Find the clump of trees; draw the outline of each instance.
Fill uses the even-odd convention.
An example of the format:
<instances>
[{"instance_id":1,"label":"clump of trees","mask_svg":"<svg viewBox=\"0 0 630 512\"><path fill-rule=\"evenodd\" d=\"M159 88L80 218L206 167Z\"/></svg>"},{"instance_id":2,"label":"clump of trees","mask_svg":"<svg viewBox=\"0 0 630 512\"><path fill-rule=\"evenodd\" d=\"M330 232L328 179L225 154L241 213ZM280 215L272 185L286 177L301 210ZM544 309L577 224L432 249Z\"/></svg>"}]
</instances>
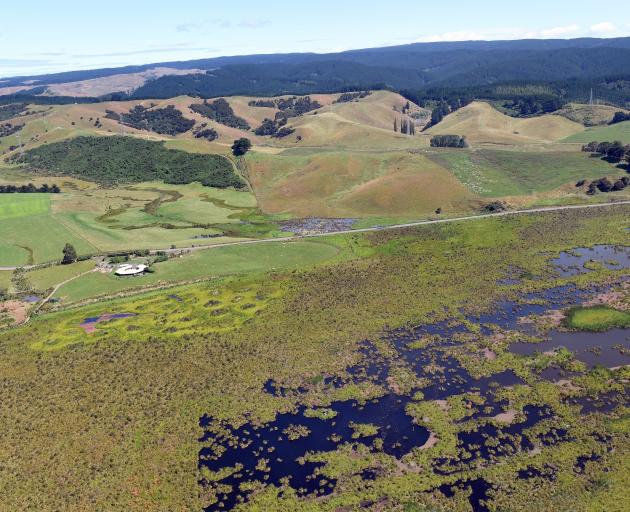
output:
<instances>
[{"instance_id":1,"label":"clump of trees","mask_svg":"<svg viewBox=\"0 0 630 512\"><path fill-rule=\"evenodd\" d=\"M610 122L610 125L627 121L630 121L630 113L622 112L623 111L620 111L616 112L613 118Z\"/></svg>"},{"instance_id":2,"label":"clump of trees","mask_svg":"<svg viewBox=\"0 0 630 512\"><path fill-rule=\"evenodd\" d=\"M318 109L322 107L320 103L311 99L310 96L300 97L282 98L277 100L277 107L281 112L276 113L275 120L287 119L295 117L299 117L307 113Z\"/></svg>"},{"instance_id":3,"label":"clump of trees","mask_svg":"<svg viewBox=\"0 0 630 512\"><path fill-rule=\"evenodd\" d=\"M272 100L271 99L267 100L252 100L248 102L249 107L271 108L276 108L276 100Z\"/></svg>"},{"instance_id":4,"label":"clump of trees","mask_svg":"<svg viewBox=\"0 0 630 512\"><path fill-rule=\"evenodd\" d=\"M397 132L408 135L415 135L416 131L415 122L406 118L402 118L399 123L398 119L394 119L394 131Z\"/></svg>"},{"instance_id":5,"label":"clump of trees","mask_svg":"<svg viewBox=\"0 0 630 512\"><path fill-rule=\"evenodd\" d=\"M138 129L152 131L159 134L175 135L189 131L194 125L195 121L184 117L182 113L172 105L169 105L165 108L146 108L141 105L137 105L127 113L123 114L117 114L110 111L107 114L108 117L113 118L117 117L120 122L128 126Z\"/></svg>"},{"instance_id":6,"label":"clump of trees","mask_svg":"<svg viewBox=\"0 0 630 512\"><path fill-rule=\"evenodd\" d=\"M249 130L250 128L249 124L243 118L236 116L230 104L224 98L220 98L209 103L206 99L202 104L194 104L190 105L191 110L207 118L229 127L245 130Z\"/></svg>"},{"instance_id":7,"label":"clump of trees","mask_svg":"<svg viewBox=\"0 0 630 512\"><path fill-rule=\"evenodd\" d=\"M468 146L465 136L453 135L437 135L432 137L430 143L431 147L439 147L462 148L467 148Z\"/></svg>"},{"instance_id":8,"label":"clump of trees","mask_svg":"<svg viewBox=\"0 0 630 512\"><path fill-rule=\"evenodd\" d=\"M210 142L216 140L220 135L213 129L208 127L207 123L203 123L199 126L193 130L193 135L197 138L201 138L205 139Z\"/></svg>"},{"instance_id":9,"label":"clump of trees","mask_svg":"<svg viewBox=\"0 0 630 512\"><path fill-rule=\"evenodd\" d=\"M620 178L613 182L607 177L603 177L590 183L587 190L587 195L594 195L599 191L605 193L619 191L623 190L630 185L630 177L626 176Z\"/></svg>"},{"instance_id":10,"label":"clump of trees","mask_svg":"<svg viewBox=\"0 0 630 512\"><path fill-rule=\"evenodd\" d=\"M70 264L76 262L78 258L76 250L72 244L66 243L65 248L64 246L63 253L62 264Z\"/></svg>"},{"instance_id":11,"label":"clump of trees","mask_svg":"<svg viewBox=\"0 0 630 512\"><path fill-rule=\"evenodd\" d=\"M44 184L37 188L34 184L30 183L29 184L17 186L18 185L0 185L0 194L15 193L60 193L61 189L55 184L52 185Z\"/></svg>"},{"instance_id":12,"label":"clump of trees","mask_svg":"<svg viewBox=\"0 0 630 512\"><path fill-rule=\"evenodd\" d=\"M275 121L267 118L265 118L260 126L254 131L256 135L263 136L269 136L277 138L282 138L290 135L295 132L294 128L285 126L287 122L287 118L280 119L279 121Z\"/></svg>"},{"instance_id":13,"label":"clump of trees","mask_svg":"<svg viewBox=\"0 0 630 512\"><path fill-rule=\"evenodd\" d=\"M167 149L162 142L144 140L132 137L115 136L93 137L82 136L44 145L27 151L22 155L16 155L10 160L14 163L27 165L31 172L40 173L45 175L70 176L108 185L161 180L170 184L185 184L199 181L202 185L222 188L231 187L240 188L246 186L235 172L229 159L219 155L190 153L178 150Z\"/></svg>"},{"instance_id":14,"label":"clump of trees","mask_svg":"<svg viewBox=\"0 0 630 512\"><path fill-rule=\"evenodd\" d=\"M607 142L599 142L593 141L583 146L582 151L600 155L611 162L621 162L623 161L630 162L630 145L624 145L621 141Z\"/></svg>"},{"instance_id":15,"label":"clump of trees","mask_svg":"<svg viewBox=\"0 0 630 512\"><path fill-rule=\"evenodd\" d=\"M345 103L358 101L372 94L372 91L363 91L359 92L347 92L340 95L333 103L337 104L340 103Z\"/></svg>"},{"instance_id":16,"label":"clump of trees","mask_svg":"<svg viewBox=\"0 0 630 512\"><path fill-rule=\"evenodd\" d=\"M235 141L231 148L234 156L238 157L243 156L250 150L252 145L250 140L247 138L241 138Z\"/></svg>"},{"instance_id":17,"label":"clump of trees","mask_svg":"<svg viewBox=\"0 0 630 512\"><path fill-rule=\"evenodd\" d=\"M12 135L17 132L21 130L24 126L24 124L18 125L14 125L10 123L6 123L4 124L0 124L0 137L6 137Z\"/></svg>"}]
</instances>

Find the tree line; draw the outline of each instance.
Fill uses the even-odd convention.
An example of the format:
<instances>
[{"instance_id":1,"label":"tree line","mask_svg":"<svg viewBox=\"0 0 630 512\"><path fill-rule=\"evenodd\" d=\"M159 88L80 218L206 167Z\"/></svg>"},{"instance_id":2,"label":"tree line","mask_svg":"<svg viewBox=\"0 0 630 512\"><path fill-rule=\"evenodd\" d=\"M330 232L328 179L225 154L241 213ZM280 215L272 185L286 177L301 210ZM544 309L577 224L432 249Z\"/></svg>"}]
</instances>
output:
<instances>
[{"instance_id":1,"label":"tree line","mask_svg":"<svg viewBox=\"0 0 630 512\"><path fill-rule=\"evenodd\" d=\"M28 185L0 185L0 194L15 193L60 193L61 189L55 184L50 185L44 184L38 187L31 183L26 184Z\"/></svg>"}]
</instances>

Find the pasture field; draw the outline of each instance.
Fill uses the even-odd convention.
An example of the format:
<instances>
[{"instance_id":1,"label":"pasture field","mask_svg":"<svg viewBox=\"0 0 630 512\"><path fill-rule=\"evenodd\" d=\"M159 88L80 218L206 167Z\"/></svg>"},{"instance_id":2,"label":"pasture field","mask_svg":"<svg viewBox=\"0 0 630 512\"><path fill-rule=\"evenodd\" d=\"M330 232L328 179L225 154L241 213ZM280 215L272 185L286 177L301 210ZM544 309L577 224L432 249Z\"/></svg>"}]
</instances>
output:
<instances>
[{"instance_id":1,"label":"pasture field","mask_svg":"<svg viewBox=\"0 0 630 512\"><path fill-rule=\"evenodd\" d=\"M584 126L559 115L546 115L526 119L514 118L500 112L486 102L474 102L445 117L443 121L429 129L426 133L432 135L445 134L464 135L472 144L506 144L510 145L533 144L546 144L557 141L584 131Z\"/></svg>"},{"instance_id":2,"label":"pasture field","mask_svg":"<svg viewBox=\"0 0 630 512\"><path fill-rule=\"evenodd\" d=\"M483 197L528 196L552 190L566 184L573 184L581 179L597 179L603 176L619 174L613 166L599 159L595 159L584 153L560 151L531 152L483 149L475 150L446 150L427 152L429 157L449 170L474 193Z\"/></svg>"},{"instance_id":3,"label":"pasture field","mask_svg":"<svg viewBox=\"0 0 630 512\"><path fill-rule=\"evenodd\" d=\"M132 278L121 278L111 274L91 273L76 279L59 288L54 297L62 300L64 304L83 300L101 295L109 295L132 289L228 275L267 271L277 271L308 266L329 260L335 257L341 249L328 242L297 241L299 242L276 243L222 247L214 249L201 250L154 265L154 273Z\"/></svg>"},{"instance_id":4,"label":"pasture field","mask_svg":"<svg viewBox=\"0 0 630 512\"><path fill-rule=\"evenodd\" d=\"M50 209L50 194L39 193L19 194L0 194L0 222L11 218L45 214L49 213Z\"/></svg>"},{"instance_id":5,"label":"pasture field","mask_svg":"<svg viewBox=\"0 0 630 512\"><path fill-rule=\"evenodd\" d=\"M613 510L628 493L628 414L625 370L589 369L567 352L518 357L509 350L510 341L523 339L519 332L502 328L477 315L493 312L498 302L572 283L588 295L606 283L623 292L624 271L598 268L581 275L559 278L549 267L549 258L560 251L596 244L627 244L628 205L602 210L568 211L337 237L340 243L360 243L360 254L313 267L296 258L296 266L269 273L252 273L44 315L19 328L3 332L0 347L0 373L5 379L0 415L3 419L3 463L0 467L0 494L8 511L33 507L44 512L63 509L166 510L198 510L215 505L218 490L212 483L228 478L234 471L199 470L202 430L199 419L207 415L209 433L231 431L232 427L258 432L286 413L303 410L323 416L339 400L357 400L362 406L350 410L358 415L388 396L409 403L396 420L412 418L435 434L437 442L399 457L381 448L373 425L352 423L356 436L327 451L307 456L335 486L327 496L306 496L261 482L240 510L310 510L321 512L358 508L375 497L392 510L470 510L467 489L448 498L436 489L463 480L485 479L493 488L490 506L512 510ZM432 358L442 338L399 328L440 322L465 329L452 335L460 344L448 344L447 356L473 376L511 380L481 393L478 387L460 389L441 402L429 395L458 383ZM490 459L471 457L459 449L458 440L485 432L494 432L478 451L497 448L496 439L519 442L526 437L537 444L496 451ZM397 347L415 342L427 348L432 380L417 378L415 361L398 357ZM613 397L610 411L581 413L580 401L597 402L602 396ZM567 371L569 386L540 377L540 371L558 364ZM125 313L135 316L92 323L93 330L80 326L89 318ZM378 369L389 368L387 381L370 380L372 356ZM522 478L519 474L552 468L554 478ZM454 460L447 474L432 471L446 456ZM517 284L497 285L497 281L516 275L522 278ZM533 406L550 410L539 417L527 416ZM272 430L272 444L286 433ZM500 402L498 411L488 397L495 395ZM306 422L298 413L292 425ZM277 464L272 454L266 465ZM552 307L553 296L543 306Z\"/></svg>"},{"instance_id":6,"label":"pasture field","mask_svg":"<svg viewBox=\"0 0 630 512\"><path fill-rule=\"evenodd\" d=\"M13 272L11 271L0 271L0 289L2 289L6 291L10 291L12 287L12 280Z\"/></svg>"},{"instance_id":7,"label":"pasture field","mask_svg":"<svg viewBox=\"0 0 630 512\"><path fill-rule=\"evenodd\" d=\"M51 266L32 270L28 272L24 275L34 290L41 291L46 291L58 284L81 274L89 271L95 267L94 260L86 260L71 264Z\"/></svg>"},{"instance_id":8,"label":"pasture field","mask_svg":"<svg viewBox=\"0 0 630 512\"><path fill-rule=\"evenodd\" d=\"M627 121L607 126L601 126L590 128L585 131L584 132L572 135L564 139L563 142L574 143L583 143L585 144L592 141L603 142L607 142L620 141L625 144L630 144L630 121Z\"/></svg>"},{"instance_id":9,"label":"pasture field","mask_svg":"<svg viewBox=\"0 0 630 512\"><path fill-rule=\"evenodd\" d=\"M474 197L453 175L423 155L406 152L334 152L303 149L295 149L272 155L255 151L247 156L250 178L262 210L271 213L288 213L300 217L359 217L368 216L412 218L433 213L435 209L441 207L445 210L462 212L469 210L468 201Z\"/></svg>"},{"instance_id":10,"label":"pasture field","mask_svg":"<svg viewBox=\"0 0 630 512\"><path fill-rule=\"evenodd\" d=\"M24 265L60 259L62 249L66 242L72 243L80 254L148 248L162 249L177 246L204 245L252 237L273 236L281 233L272 219L259 213L255 196L249 192L205 187L199 184L172 185L156 182L109 188L74 179L37 177L34 181L22 173L9 170L4 177L6 182L21 183L32 181L36 184L57 182L62 188L61 194L0 194L0 266Z\"/></svg>"}]
</instances>

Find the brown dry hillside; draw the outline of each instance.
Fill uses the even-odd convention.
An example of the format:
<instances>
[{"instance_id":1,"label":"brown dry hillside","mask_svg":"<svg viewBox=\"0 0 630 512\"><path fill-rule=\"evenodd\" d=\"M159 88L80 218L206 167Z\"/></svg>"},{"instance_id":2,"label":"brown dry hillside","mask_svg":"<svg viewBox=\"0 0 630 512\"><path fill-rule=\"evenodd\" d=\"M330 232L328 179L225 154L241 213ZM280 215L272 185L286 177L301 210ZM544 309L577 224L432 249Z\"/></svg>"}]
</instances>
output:
<instances>
[{"instance_id":1,"label":"brown dry hillside","mask_svg":"<svg viewBox=\"0 0 630 512\"><path fill-rule=\"evenodd\" d=\"M470 208L469 202L474 198L473 194L446 170L423 155L400 151L386 153L305 151L301 150L289 150L274 156L258 152L248 155L250 176L260 207L267 213L289 213L302 217L404 216L408 217L429 215L437 208L461 211Z\"/></svg>"},{"instance_id":2,"label":"brown dry hillside","mask_svg":"<svg viewBox=\"0 0 630 512\"><path fill-rule=\"evenodd\" d=\"M471 143L515 144L548 143L557 141L585 130L584 126L557 115L547 115L525 119L513 118L498 111L489 104L484 102L475 102L449 115L439 124L429 129L426 133L433 135L438 134L453 134L466 136Z\"/></svg>"}]
</instances>

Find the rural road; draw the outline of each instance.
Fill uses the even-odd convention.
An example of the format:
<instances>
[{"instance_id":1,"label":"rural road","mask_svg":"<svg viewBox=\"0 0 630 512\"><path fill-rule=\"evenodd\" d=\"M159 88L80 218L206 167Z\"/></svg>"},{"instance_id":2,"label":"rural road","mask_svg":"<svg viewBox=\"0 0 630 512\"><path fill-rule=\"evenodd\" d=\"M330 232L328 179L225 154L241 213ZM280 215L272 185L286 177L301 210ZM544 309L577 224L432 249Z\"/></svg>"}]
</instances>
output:
<instances>
[{"instance_id":1,"label":"rural road","mask_svg":"<svg viewBox=\"0 0 630 512\"><path fill-rule=\"evenodd\" d=\"M418 221L407 223L356 229L341 230L332 232L297 235L282 237L248 240L220 243L207 246L186 247L173 249L159 249L149 251L152 253L160 252L169 253L179 253L183 251L189 251L206 250L220 247L275 242L289 242L304 239L317 238L345 234L350 234L381 231L436 224L440 224L498 217L569 210L596 208L602 208L621 205L630 205L630 200L614 202L583 205L555 206L530 209L508 211L461 217Z\"/></svg>"},{"instance_id":2,"label":"rural road","mask_svg":"<svg viewBox=\"0 0 630 512\"><path fill-rule=\"evenodd\" d=\"M324 237L337 235L363 233L390 230L412 227L474 220L498 217L571 210L575 210L595 208L604 208L621 205L630 205L630 200L614 202L580 205L556 206L517 210L450 218L418 221L400 224L353 229L322 233L316 233L283 237L234 241L205 246L183 247L172 249L150 249L151 255L156 253L177 254L185 252L214 249L222 247L279 242L289 242L299 240ZM0 271L9 271L18 268L28 269L37 267L37 264L32 266L10 267L0 267Z\"/></svg>"}]
</instances>

